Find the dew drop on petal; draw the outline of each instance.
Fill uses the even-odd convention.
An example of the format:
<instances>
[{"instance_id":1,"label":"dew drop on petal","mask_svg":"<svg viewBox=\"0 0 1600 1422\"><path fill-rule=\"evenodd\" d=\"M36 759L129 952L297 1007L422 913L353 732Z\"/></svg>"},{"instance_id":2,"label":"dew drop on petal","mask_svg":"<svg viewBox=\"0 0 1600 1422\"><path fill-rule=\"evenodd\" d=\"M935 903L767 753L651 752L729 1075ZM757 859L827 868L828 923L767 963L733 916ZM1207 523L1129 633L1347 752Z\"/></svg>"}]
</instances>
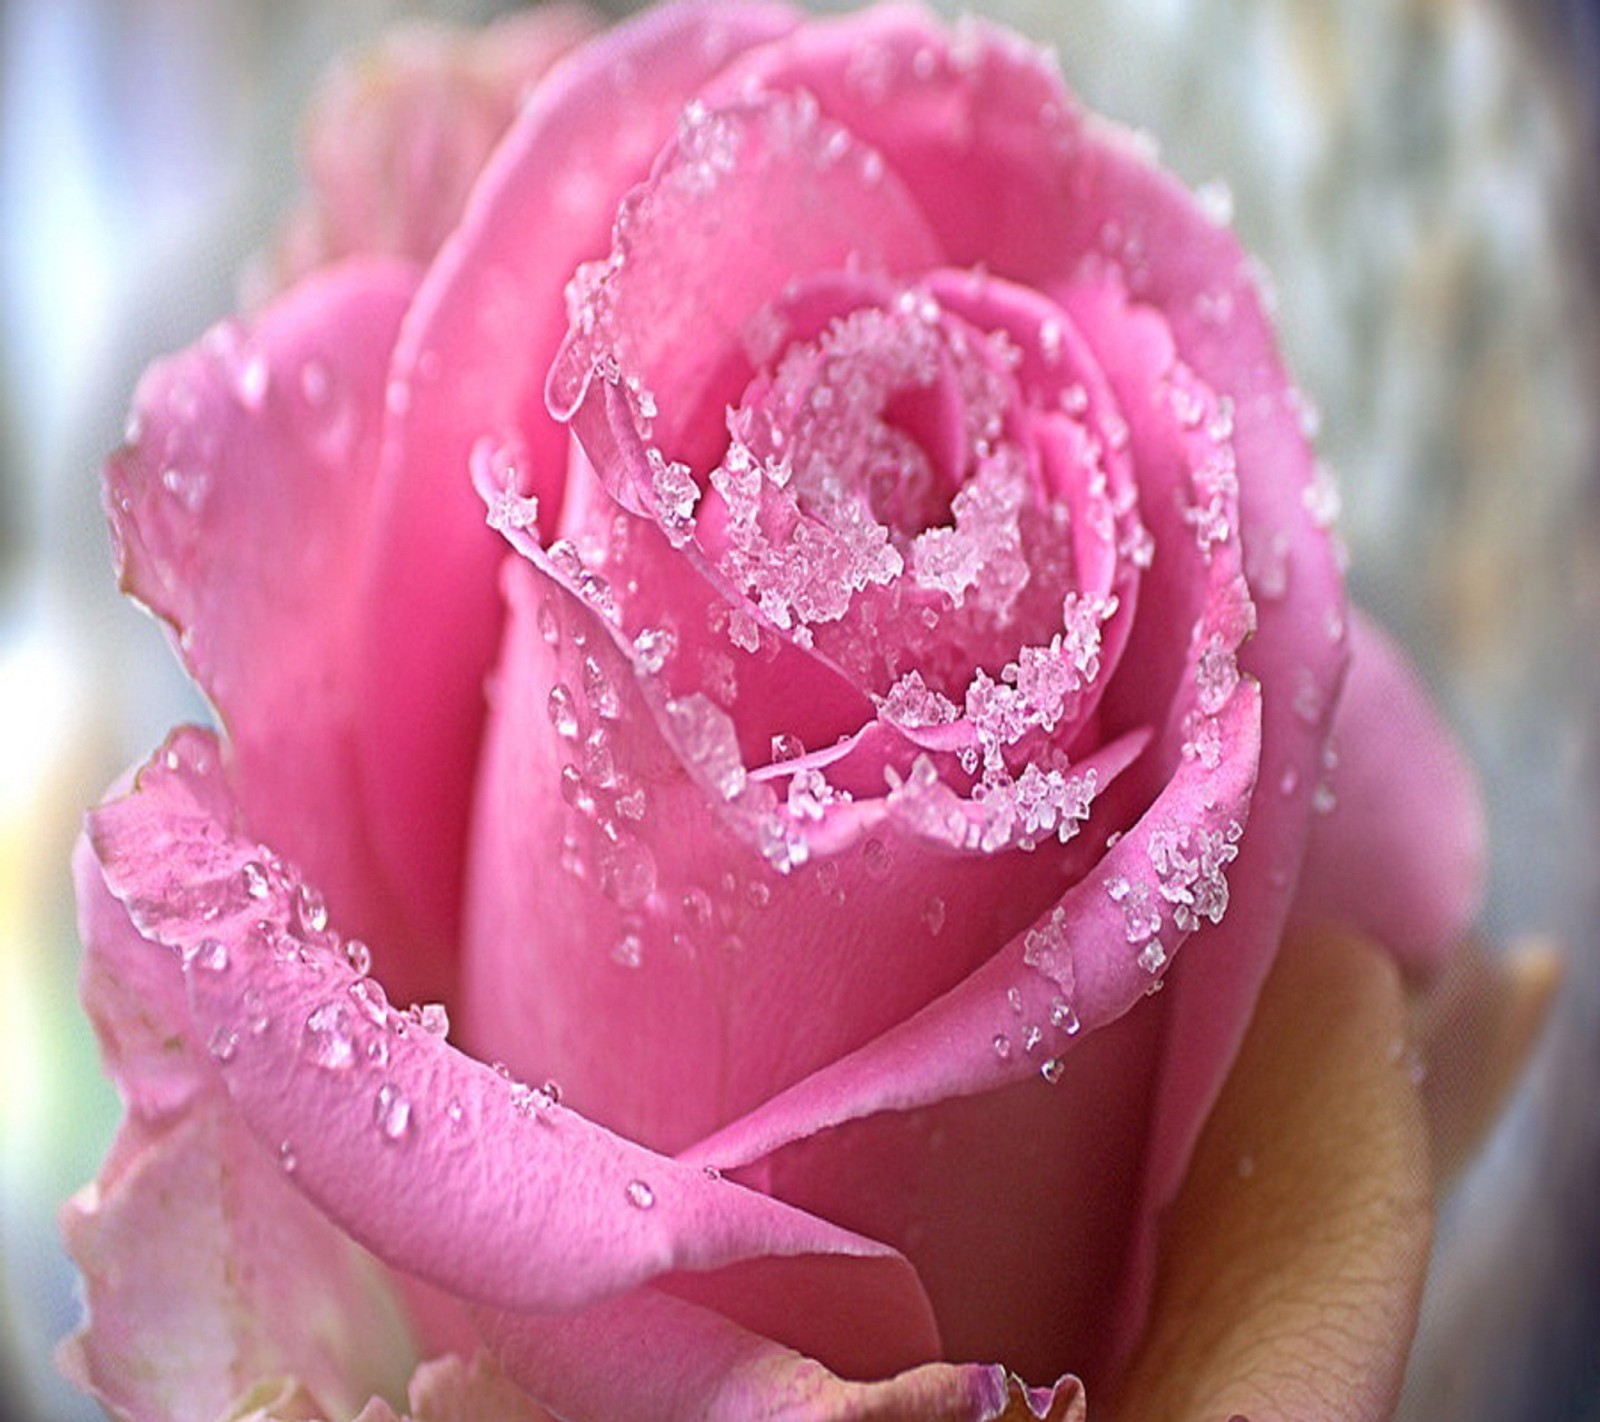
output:
<instances>
[{"instance_id":1,"label":"dew drop on petal","mask_svg":"<svg viewBox=\"0 0 1600 1422\"><path fill-rule=\"evenodd\" d=\"M380 983L373 979L363 977L351 983L348 990L350 996L370 1022L381 1027L388 1026L389 1006L385 991Z\"/></svg>"},{"instance_id":2,"label":"dew drop on petal","mask_svg":"<svg viewBox=\"0 0 1600 1422\"><path fill-rule=\"evenodd\" d=\"M559 736L565 739L576 739L579 732L579 724L573 692L563 683L558 683L549 693L547 708L550 721Z\"/></svg>"},{"instance_id":3,"label":"dew drop on petal","mask_svg":"<svg viewBox=\"0 0 1600 1422\"><path fill-rule=\"evenodd\" d=\"M238 1041L237 1033L219 1024L211 1033L207 1044L210 1055L219 1062L225 1064L231 1061L236 1054Z\"/></svg>"},{"instance_id":4,"label":"dew drop on petal","mask_svg":"<svg viewBox=\"0 0 1600 1422\"><path fill-rule=\"evenodd\" d=\"M1009 1060L1012 1052L1012 1047L1009 1037L1004 1034L997 1034L992 1038L991 1047L996 1057L1002 1062Z\"/></svg>"},{"instance_id":5,"label":"dew drop on petal","mask_svg":"<svg viewBox=\"0 0 1600 1422\"><path fill-rule=\"evenodd\" d=\"M374 1121L384 1139L396 1143L405 1136L411 1124L411 1104L401 1091L391 1083L383 1083L377 1090L374 1105Z\"/></svg>"},{"instance_id":6,"label":"dew drop on petal","mask_svg":"<svg viewBox=\"0 0 1600 1422\"><path fill-rule=\"evenodd\" d=\"M655 1195L653 1190L644 1180L634 1179L627 1183L625 1194L629 1203L636 1208L643 1210L651 1208L655 1202Z\"/></svg>"},{"instance_id":7,"label":"dew drop on petal","mask_svg":"<svg viewBox=\"0 0 1600 1422\"><path fill-rule=\"evenodd\" d=\"M1040 1068L1040 1075L1050 1085L1058 1084L1064 1073L1064 1060L1059 1057L1052 1057L1043 1062Z\"/></svg>"},{"instance_id":8,"label":"dew drop on petal","mask_svg":"<svg viewBox=\"0 0 1600 1422\"><path fill-rule=\"evenodd\" d=\"M442 1038L448 1035L450 1025L447 1007L443 1003L434 1002L421 1005L418 1011L418 1024L422 1030L430 1035Z\"/></svg>"},{"instance_id":9,"label":"dew drop on petal","mask_svg":"<svg viewBox=\"0 0 1600 1422\"><path fill-rule=\"evenodd\" d=\"M255 352L248 357L239 369L236 386L236 392L241 403L250 411L259 411L263 404L270 384L270 367L262 352Z\"/></svg>"},{"instance_id":10,"label":"dew drop on petal","mask_svg":"<svg viewBox=\"0 0 1600 1422\"><path fill-rule=\"evenodd\" d=\"M354 1058L355 1048L353 1017L348 1007L342 1002L336 1000L325 1003L314 1010L307 1017L303 1037L306 1053L314 1064L327 1070L341 1070L350 1066Z\"/></svg>"},{"instance_id":11,"label":"dew drop on petal","mask_svg":"<svg viewBox=\"0 0 1600 1422\"><path fill-rule=\"evenodd\" d=\"M1080 1022L1073 1007L1063 999L1057 999L1052 1003L1050 1019L1053 1027L1069 1035L1076 1035L1080 1028Z\"/></svg>"},{"instance_id":12,"label":"dew drop on petal","mask_svg":"<svg viewBox=\"0 0 1600 1422\"><path fill-rule=\"evenodd\" d=\"M226 946L220 939L208 938L195 943L184 955L184 963L186 967L196 967L208 972L224 972L229 966L229 954Z\"/></svg>"},{"instance_id":13,"label":"dew drop on petal","mask_svg":"<svg viewBox=\"0 0 1600 1422\"><path fill-rule=\"evenodd\" d=\"M370 973L372 966L372 959L370 950L364 941L358 938L351 938L344 944L344 955L348 964L359 976L364 977Z\"/></svg>"},{"instance_id":14,"label":"dew drop on petal","mask_svg":"<svg viewBox=\"0 0 1600 1422\"><path fill-rule=\"evenodd\" d=\"M308 884L301 884L296 895L295 908L297 921L302 931L309 935L321 934L328 926L328 910L320 893Z\"/></svg>"},{"instance_id":15,"label":"dew drop on petal","mask_svg":"<svg viewBox=\"0 0 1600 1422\"><path fill-rule=\"evenodd\" d=\"M240 872L248 895L253 899L260 900L266 898L270 892L270 883L266 870L258 861L250 860L243 865Z\"/></svg>"}]
</instances>

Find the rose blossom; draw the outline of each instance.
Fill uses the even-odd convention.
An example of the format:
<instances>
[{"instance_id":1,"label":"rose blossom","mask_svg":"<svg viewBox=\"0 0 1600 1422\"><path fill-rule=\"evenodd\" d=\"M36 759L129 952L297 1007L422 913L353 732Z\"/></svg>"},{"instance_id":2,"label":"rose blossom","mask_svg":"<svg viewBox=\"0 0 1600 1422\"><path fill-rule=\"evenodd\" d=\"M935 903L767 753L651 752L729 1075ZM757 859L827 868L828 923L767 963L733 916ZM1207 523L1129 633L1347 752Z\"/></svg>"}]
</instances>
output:
<instances>
[{"instance_id":1,"label":"rose blossom","mask_svg":"<svg viewBox=\"0 0 1600 1422\"><path fill-rule=\"evenodd\" d=\"M1128 135L1080 110L1046 57L1011 34L891 6L825 22L780 7L685 4L656 11L553 61L586 24L564 11L480 39L399 41L384 66L331 91L312 151L317 192L278 256L279 295L147 374L106 488L124 586L166 620L225 732L182 729L93 814L77 862L88 1004L129 1112L101 1178L67 1214L92 1313L68 1364L119 1416L390 1416L407 1391L415 1416L1081 1416L1086 1384L1125 1415L1385 1415L1402 1368L1426 1251L1429 1192L1423 1112L1404 1062L1400 977L1437 970L1476 907L1482 820L1468 774L1398 652L1345 603L1330 506L1241 249Z\"/></svg>"}]
</instances>

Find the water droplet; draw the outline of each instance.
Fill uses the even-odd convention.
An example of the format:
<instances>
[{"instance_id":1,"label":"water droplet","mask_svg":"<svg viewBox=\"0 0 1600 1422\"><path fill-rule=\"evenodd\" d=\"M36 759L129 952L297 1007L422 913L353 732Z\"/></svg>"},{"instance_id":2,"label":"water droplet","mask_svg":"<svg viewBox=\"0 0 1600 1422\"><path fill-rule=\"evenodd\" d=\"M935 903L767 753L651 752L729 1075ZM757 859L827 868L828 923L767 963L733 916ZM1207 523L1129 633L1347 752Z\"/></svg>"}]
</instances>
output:
<instances>
[{"instance_id":1,"label":"water droplet","mask_svg":"<svg viewBox=\"0 0 1600 1422\"><path fill-rule=\"evenodd\" d=\"M184 469L176 467L168 467L162 471L160 478L162 486L189 514L198 514L203 508L210 493L211 481L209 473L202 469Z\"/></svg>"},{"instance_id":2,"label":"water droplet","mask_svg":"<svg viewBox=\"0 0 1600 1422\"><path fill-rule=\"evenodd\" d=\"M214 938L206 938L193 945L184 955L184 967L196 967L209 972L223 972L229 967L228 949L224 943Z\"/></svg>"},{"instance_id":3,"label":"water droplet","mask_svg":"<svg viewBox=\"0 0 1600 1422\"><path fill-rule=\"evenodd\" d=\"M714 1181L720 1181L724 1178L720 1169L712 1165L706 1165L702 1167L702 1174L708 1179Z\"/></svg>"},{"instance_id":4,"label":"water droplet","mask_svg":"<svg viewBox=\"0 0 1600 1422\"><path fill-rule=\"evenodd\" d=\"M582 668L585 693L592 708L601 719L616 720L621 714L621 700L616 687L597 658L591 653L584 657Z\"/></svg>"},{"instance_id":5,"label":"water droplet","mask_svg":"<svg viewBox=\"0 0 1600 1422\"><path fill-rule=\"evenodd\" d=\"M446 1115L453 1128L459 1130L464 1127L465 1119L465 1110L459 1098L451 1097L446 1106Z\"/></svg>"},{"instance_id":6,"label":"water droplet","mask_svg":"<svg viewBox=\"0 0 1600 1422\"><path fill-rule=\"evenodd\" d=\"M1137 962L1142 969L1153 974L1158 972L1167 963L1167 954L1159 940L1151 939L1138 955Z\"/></svg>"},{"instance_id":7,"label":"water droplet","mask_svg":"<svg viewBox=\"0 0 1600 1422\"><path fill-rule=\"evenodd\" d=\"M655 1195L653 1190L644 1180L636 1179L630 1181L626 1187L626 1198L631 1205L641 1210L651 1208L655 1202Z\"/></svg>"},{"instance_id":8,"label":"water droplet","mask_svg":"<svg viewBox=\"0 0 1600 1422\"><path fill-rule=\"evenodd\" d=\"M636 969L641 966L643 957L643 947L641 939L636 932L624 932L612 949L610 956L615 963L629 969Z\"/></svg>"},{"instance_id":9,"label":"water droplet","mask_svg":"<svg viewBox=\"0 0 1600 1422\"><path fill-rule=\"evenodd\" d=\"M321 894L311 885L302 883L297 892L295 903L296 918L302 932L308 935L320 935L328 926L328 912Z\"/></svg>"},{"instance_id":10,"label":"water droplet","mask_svg":"<svg viewBox=\"0 0 1600 1422\"><path fill-rule=\"evenodd\" d=\"M267 872L259 862L252 860L244 863L240 871L247 893L252 899L261 900L269 895L271 887Z\"/></svg>"},{"instance_id":11,"label":"water droplet","mask_svg":"<svg viewBox=\"0 0 1600 1422\"><path fill-rule=\"evenodd\" d=\"M354 1059L354 1027L352 1015L345 1004L337 1000L324 1003L308 1015L303 1036L307 1053L315 1064L325 1069L340 1070L348 1067Z\"/></svg>"},{"instance_id":12,"label":"water droplet","mask_svg":"<svg viewBox=\"0 0 1600 1422\"><path fill-rule=\"evenodd\" d=\"M1081 1025L1074 1008L1063 999L1056 999L1052 1004L1050 1018L1052 1026L1068 1035L1076 1035Z\"/></svg>"},{"instance_id":13,"label":"water droplet","mask_svg":"<svg viewBox=\"0 0 1600 1422\"><path fill-rule=\"evenodd\" d=\"M1012 1052L1012 1047L1009 1037L1004 1034L996 1034L992 1040L991 1046L996 1057L1003 1062L1009 1060Z\"/></svg>"},{"instance_id":14,"label":"water droplet","mask_svg":"<svg viewBox=\"0 0 1600 1422\"><path fill-rule=\"evenodd\" d=\"M862 853L863 861L869 877L879 880L886 879L892 868L893 856L887 845L880 839L870 838L863 844Z\"/></svg>"},{"instance_id":15,"label":"water droplet","mask_svg":"<svg viewBox=\"0 0 1600 1422\"><path fill-rule=\"evenodd\" d=\"M388 1141L397 1142L404 1137L410 1127L412 1110L410 1103L401 1091L391 1083L383 1083L377 1090L374 1106L374 1121L383 1137Z\"/></svg>"},{"instance_id":16,"label":"water droplet","mask_svg":"<svg viewBox=\"0 0 1600 1422\"><path fill-rule=\"evenodd\" d=\"M344 947L344 955L348 964L359 976L364 977L371 973L372 961L370 950L363 940L355 937L347 941Z\"/></svg>"},{"instance_id":17,"label":"water droplet","mask_svg":"<svg viewBox=\"0 0 1600 1422\"><path fill-rule=\"evenodd\" d=\"M263 353L255 352L246 359L239 369L236 385L236 392L241 403L250 411L259 411L263 404L270 382L271 370Z\"/></svg>"},{"instance_id":18,"label":"water droplet","mask_svg":"<svg viewBox=\"0 0 1600 1422\"><path fill-rule=\"evenodd\" d=\"M389 1005L383 986L374 979L363 977L351 983L348 990L349 994L366 1018L375 1025L382 1027L388 1025Z\"/></svg>"},{"instance_id":19,"label":"water droplet","mask_svg":"<svg viewBox=\"0 0 1600 1422\"><path fill-rule=\"evenodd\" d=\"M421 1029L430 1035L442 1038L448 1035L450 1025L447 1007L443 1003L433 1002L421 1005L417 1010L417 1022Z\"/></svg>"},{"instance_id":20,"label":"water droplet","mask_svg":"<svg viewBox=\"0 0 1600 1422\"><path fill-rule=\"evenodd\" d=\"M1021 991L1016 987L1012 987L1007 990L1007 1002L1013 1014L1020 1016L1025 1008Z\"/></svg>"},{"instance_id":21,"label":"water droplet","mask_svg":"<svg viewBox=\"0 0 1600 1422\"><path fill-rule=\"evenodd\" d=\"M937 937L943 930L947 913L945 900L937 895L930 898L923 909L922 918L932 936Z\"/></svg>"},{"instance_id":22,"label":"water droplet","mask_svg":"<svg viewBox=\"0 0 1600 1422\"><path fill-rule=\"evenodd\" d=\"M656 890L657 872L654 855L644 843L631 835L625 835L603 851L600 866L600 882L602 891L625 911L640 908Z\"/></svg>"},{"instance_id":23,"label":"water droplet","mask_svg":"<svg viewBox=\"0 0 1600 1422\"><path fill-rule=\"evenodd\" d=\"M576 739L579 732L579 724L573 692L563 683L557 683L549 694L547 709L550 721L559 736L571 740Z\"/></svg>"},{"instance_id":24,"label":"water droplet","mask_svg":"<svg viewBox=\"0 0 1600 1422\"><path fill-rule=\"evenodd\" d=\"M633 648L636 665L642 670L651 674L658 673L676 649L677 637L671 630L666 628L644 628L633 639Z\"/></svg>"},{"instance_id":25,"label":"water droplet","mask_svg":"<svg viewBox=\"0 0 1600 1422\"><path fill-rule=\"evenodd\" d=\"M1043 1062L1040 1068L1040 1075L1049 1085L1055 1085L1059 1083L1064 1073L1064 1060L1059 1057L1052 1057Z\"/></svg>"},{"instance_id":26,"label":"water droplet","mask_svg":"<svg viewBox=\"0 0 1600 1422\"><path fill-rule=\"evenodd\" d=\"M707 927L712 920L713 908L711 897L703 888L696 886L686 891L682 899L683 914L690 924L699 928Z\"/></svg>"},{"instance_id":27,"label":"water droplet","mask_svg":"<svg viewBox=\"0 0 1600 1422\"><path fill-rule=\"evenodd\" d=\"M293 1174L297 1167L298 1161L292 1144L287 1138L279 1142L277 1154L280 1167L287 1174Z\"/></svg>"},{"instance_id":28,"label":"water droplet","mask_svg":"<svg viewBox=\"0 0 1600 1422\"><path fill-rule=\"evenodd\" d=\"M212 1032L208 1040L208 1050L211 1056L219 1062L226 1064L234 1058L237 1048L237 1032L219 1025Z\"/></svg>"},{"instance_id":29,"label":"water droplet","mask_svg":"<svg viewBox=\"0 0 1600 1422\"><path fill-rule=\"evenodd\" d=\"M270 1015L266 1012L263 999L259 991L250 988L243 993L242 1004L246 1013L246 1027L252 1036L262 1036L270 1027Z\"/></svg>"},{"instance_id":30,"label":"water droplet","mask_svg":"<svg viewBox=\"0 0 1600 1422\"><path fill-rule=\"evenodd\" d=\"M1280 777L1280 791L1286 796L1292 795L1298 786L1299 780L1299 774L1294 766L1287 766Z\"/></svg>"}]
</instances>

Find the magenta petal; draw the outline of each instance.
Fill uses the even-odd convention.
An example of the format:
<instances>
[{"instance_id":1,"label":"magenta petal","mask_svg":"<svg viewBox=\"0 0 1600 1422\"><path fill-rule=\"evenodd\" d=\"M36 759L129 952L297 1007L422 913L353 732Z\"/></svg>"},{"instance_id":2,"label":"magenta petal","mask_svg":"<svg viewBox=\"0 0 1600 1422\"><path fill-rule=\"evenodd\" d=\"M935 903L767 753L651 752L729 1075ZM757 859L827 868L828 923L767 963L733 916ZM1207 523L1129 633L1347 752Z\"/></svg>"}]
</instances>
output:
<instances>
[{"instance_id":1,"label":"magenta petal","mask_svg":"<svg viewBox=\"0 0 1600 1422\"><path fill-rule=\"evenodd\" d=\"M107 464L105 492L124 586L172 626L185 662L220 713L240 802L256 834L269 838L313 873L352 930L389 944L393 959L382 965L406 991L438 994L448 982L449 954L411 952L413 926L397 916L384 887L390 874L372 860L357 769L358 745L372 730L354 680L364 639L361 570L372 520L383 385L394 337L415 283L411 269L389 262L355 261L311 277L247 326L224 322L191 349L153 367L140 384L127 443Z\"/></svg>"},{"instance_id":2,"label":"magenta petal","mask_svg":"<svg viewBox=\"0 0 1600 1422\"><path fill-rule=\"evenodd\" d=\"M1331 810L1314 821L1295 905L1299 920L1331 919L1354 926L1389 948L1408 970L1433 969L1465 933L1481 901L1485 869L1486 837L1484 807L1471 768L1400 649L1369 618L1354 610L1350 619L1351 665L1334 719L1332 747L1338 758L1329 783L1334 798Z\"/></svg>"},{"instance_id":3,"label":"magenta petal","mask_svg":"<svg viewBox=\"0 0 1600 1422\"><path fill-rule=\"evenodd\" d=\"M1085 1422L1082 1388L1069 1376L1047 1389L1028 1389L999 1366L928 1364L880 1382L847 1382L817 1362L692 1304L647 1288L563 1318L503 1315L483 1318L482 1327L509 1374L549 1407L573 1422L904 1422L990 1422L1034 1416L1044 1422Z\"/></svg>"},{"instance_id":4,"label":"magenta petal","mask_svg":"<svg viewBox=\"0 0 1600 1422\"><path fill-rule=\"evenodd\" d=\"M294 1156L294 1180L325 1215L388 1262L468 1299L516 1309L577 1307L673 1270L711 1270L746 1259L809 1254L839 1254L882 1276L901 1316L930 1329L915 1278L892 1251L618 1138L449 1046L426 1023L390 1010L380 987L347 964L316 892L242 832L209 735L183 730L138 776L135 793L104 805L91 816L90 836L108 883L141 933L182 955L195 1033L207 1042L240 1113L257 1137Z\"/></svg>"},{"instance_id":5,"label":"magenta petal","mask_svg":"<svg viewBox=\"0 0 1600 1422\"><path fill-rule=\"evenodd\" d=\"M453 935L468 824L459 788L471 783L483 718L482 685L497 646L501 615L493 577L501 553L468 478L469 458L479 441L516 449L550 518L559 510L568 436L543 410L544 381L567 326L563 289L581 261L603 255L618 201L646 173L688 98L729 58L798 24L797 14L775 6L690 4L663 9L618 28L559 64L536 89L484 171L463 218L429 270L396 351L367 623L371 639L361 673L373 693L372 734L362 745L375 838L399 870L390 889L442 934ZM605 113L626 113L626 122L594 122Z\"/></svg>"}]
</instances>

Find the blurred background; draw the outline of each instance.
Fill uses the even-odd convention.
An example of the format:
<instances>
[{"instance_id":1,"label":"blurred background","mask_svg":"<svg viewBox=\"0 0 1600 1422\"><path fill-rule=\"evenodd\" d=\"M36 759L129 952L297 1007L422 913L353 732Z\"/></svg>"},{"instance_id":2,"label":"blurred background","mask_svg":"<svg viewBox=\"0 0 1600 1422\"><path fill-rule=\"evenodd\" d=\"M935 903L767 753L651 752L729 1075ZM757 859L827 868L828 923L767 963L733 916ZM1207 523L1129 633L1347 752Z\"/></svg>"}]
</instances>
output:
<instances>
[{"instance_id":1,"label":"blurred background","mask_svg":"<svg viewBox=\"0 0 1600 1422\"><path fill-rule=\"evenodd\" d=\"M1541 934L1567 954L1567 977L1548 1034L1504 1124L1446 1208L1404 1422L1600 1422L1600 832L1600 11L1588 0L993 0L973 6L1056 46L1070 81L1093 107L1160 137L1164 160L1195 186L1225 178L1236 226L1271 278L1291 367L1321 408L1320 449L1341 478L1354 593L1407 641L1483 771L1495 835L1486 929L1501 941ZM240 276L296 193L296 126L319 70L403 16L480 20L501 4L344 0L5 0L0 6L0 1418L60 1422L100 1415L55 1377L50 1352L79 1316L72 1275L52 1225L55 1206L94 1174L118 1115L74 993L78 955L66 861L83 808L178 720L205 716L155 625L117 597L99 505L98 460L116 444L138 371L235 307Z\"/></svg>"}]
</instances>

